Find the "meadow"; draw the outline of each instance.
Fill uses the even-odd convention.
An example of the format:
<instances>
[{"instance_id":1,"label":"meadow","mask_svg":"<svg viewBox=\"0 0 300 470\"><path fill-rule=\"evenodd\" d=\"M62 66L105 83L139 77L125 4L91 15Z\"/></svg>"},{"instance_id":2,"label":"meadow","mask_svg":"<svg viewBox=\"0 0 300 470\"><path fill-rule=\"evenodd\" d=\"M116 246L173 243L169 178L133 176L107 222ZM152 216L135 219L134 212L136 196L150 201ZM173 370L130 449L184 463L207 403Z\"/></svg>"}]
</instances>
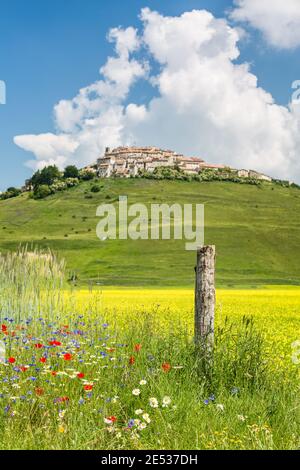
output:
<instances>
[{"instance_id":1,"label":"meadow","mask_svg":"<svg viewBox=\"0 0 300 470\"><path fill-rule=\"evenodd\" d=\"M0 308L1 340L5 347L5 359L0 365L0 449L264 449L298 449L300 445L299 382L299 365L292 361L292 344L299 339L299 326L300 289L296 287L275 287L253 290L217 290L215 349L212 363L207 364L195 349L193 342L193 289L133 289L123 288L69 289L65 282L65 265L50 253L24 252L0 257Z\"/></svg>"},{"instance_id":2,"label":"meadow","mask_svg":"<svg viewBox=\"0 0 300 470\"><path fill-rule=\"evenodd\" d=\"M100 219L96 217L96 208L103 203L117 204L120 195L128 195L128 204L143 203L148 207L152 203L205 204L205 243L217 245L217 286L229 288L236 287L258 287L266 284L281 285L299 285L300 273L300 221L298 215L300 211L300 192L297 188L268 184L256 186L226 182L188 182L180 181L106 178L82 183L76 187L41 200L32 200L26 192L18 197L0 202L0 249L1 253L17 250L20 244L50 249L66 260L70 278L75 274L79 286L86 286L90 282L108 286L173 287L193 287L194 278L195 252L185 251L185 240L112 240L100 241L96 235L96 226ZM90 190L97 184L101 190L95 194Z\"/></svg>"}]
</instances>

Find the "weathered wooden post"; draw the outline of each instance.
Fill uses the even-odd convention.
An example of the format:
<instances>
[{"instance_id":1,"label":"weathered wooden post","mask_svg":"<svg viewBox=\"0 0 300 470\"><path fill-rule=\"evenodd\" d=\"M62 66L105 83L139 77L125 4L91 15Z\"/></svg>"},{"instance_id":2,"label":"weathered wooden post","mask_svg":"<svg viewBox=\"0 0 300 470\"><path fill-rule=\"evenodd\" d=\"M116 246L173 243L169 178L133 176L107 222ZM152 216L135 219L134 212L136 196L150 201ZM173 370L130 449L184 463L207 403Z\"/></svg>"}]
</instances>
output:
<instances>
[{"instance_id":1,"label":"weathered wooden post","mask_svg":"<svg viewBox=\"0 0 300 470\"><path fill-rule=\"evenodd\" d=\"M214 327L215 305L215 265L216 253L215 246L203 246L197 250L197 265L195 269L196 273L195 298L195 342L198 347L200 347L205 356L212 354L214 345Z\"/></svg>"}]
</instances>

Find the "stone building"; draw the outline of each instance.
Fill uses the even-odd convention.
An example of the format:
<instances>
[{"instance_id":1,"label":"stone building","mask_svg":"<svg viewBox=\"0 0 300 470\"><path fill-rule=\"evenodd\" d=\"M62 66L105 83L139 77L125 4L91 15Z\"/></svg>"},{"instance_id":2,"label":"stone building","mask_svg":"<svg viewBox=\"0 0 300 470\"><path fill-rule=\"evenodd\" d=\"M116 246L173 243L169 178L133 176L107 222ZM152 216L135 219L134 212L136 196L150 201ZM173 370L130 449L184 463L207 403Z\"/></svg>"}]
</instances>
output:
<instances>
[{"instance_id":1,"label":"stone building","mask_svg":"<svg viewBox=\"0 0 300 470\"><path fill-rule=\"evenodd\" d=\"M252 178L264 181L272 182L272 178L266 175L253 170L249 170L241 169L243 170L238 170L238 176L244 178Z\"/></svg>"}]
</instances>

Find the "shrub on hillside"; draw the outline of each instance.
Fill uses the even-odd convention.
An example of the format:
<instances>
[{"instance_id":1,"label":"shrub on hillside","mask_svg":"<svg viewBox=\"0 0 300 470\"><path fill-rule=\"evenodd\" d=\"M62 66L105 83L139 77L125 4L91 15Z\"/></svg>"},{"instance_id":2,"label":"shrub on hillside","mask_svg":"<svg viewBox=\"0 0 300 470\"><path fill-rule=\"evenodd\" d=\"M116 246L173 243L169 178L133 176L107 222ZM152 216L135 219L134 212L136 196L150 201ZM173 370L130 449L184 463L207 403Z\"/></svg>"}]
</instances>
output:
<instances>
[{"instance_id":1,"label":"shrub on hillside","mask_svg":"<svg viewBox=\"0 0 300 470\"><path fill-rule=\"evenodd\" d=\"M22 191L20 189L13 187L11 187L7 189L7 191L0 195L0 199L3 200L4 200L16 197L20 195Z\"/></svg>"},{"instance_id":2,"label":"shrub on hillside","mask_svg":"<svg viewBox=\"0 0 300 470\"><path fill-rule=\"evenodd\" d=\"M35 188L33 192L33 198L36 199L43 199L52 194L52 192L49 186L45 185L40 185Z\"/></svg>"},{"instance_id":3,"label":"shrub on hillside","mask_svg":"<svg viewBox=\"0 0 300 470\"><path fill-rule=\"evenodd\" d=\"M80 179L85 180L83 181L88 181L94 179L96 175L93 171L84 169L86 170L80 170Z\"/></svg>"},{"instance_id":4,"label":"shrub on hillside","mask_svg":"<svg viewBox=\"0 0 300 470\"><path fill-rule=\"evenodd\" d=\"M98 193L102 190L101 189L99 185L93 185L91 188L91 192L94 193Z\"/></svg>"}]
</instances>

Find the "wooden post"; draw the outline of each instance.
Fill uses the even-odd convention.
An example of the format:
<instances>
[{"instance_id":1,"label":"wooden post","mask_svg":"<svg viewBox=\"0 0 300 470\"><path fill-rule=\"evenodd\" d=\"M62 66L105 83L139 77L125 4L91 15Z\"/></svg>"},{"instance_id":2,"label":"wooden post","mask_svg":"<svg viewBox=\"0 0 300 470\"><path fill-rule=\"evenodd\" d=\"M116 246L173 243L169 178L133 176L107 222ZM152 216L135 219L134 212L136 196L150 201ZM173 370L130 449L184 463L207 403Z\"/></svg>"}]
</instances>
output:
<instances>
[{"instance_id":1,"label":"wooden post","mask_svg":"<svg viewBox=\"0 0 300 470\"><path fill-rule=\"evenodd\" d=\"M215 246L205 246L197 250L197 265L195 269L196 273L195 300L195 341L196 345L200 346L205 355L213 353L214 339L214 327L215 305L215 263L216 253Z\"/></svg>"}]
</instances>

